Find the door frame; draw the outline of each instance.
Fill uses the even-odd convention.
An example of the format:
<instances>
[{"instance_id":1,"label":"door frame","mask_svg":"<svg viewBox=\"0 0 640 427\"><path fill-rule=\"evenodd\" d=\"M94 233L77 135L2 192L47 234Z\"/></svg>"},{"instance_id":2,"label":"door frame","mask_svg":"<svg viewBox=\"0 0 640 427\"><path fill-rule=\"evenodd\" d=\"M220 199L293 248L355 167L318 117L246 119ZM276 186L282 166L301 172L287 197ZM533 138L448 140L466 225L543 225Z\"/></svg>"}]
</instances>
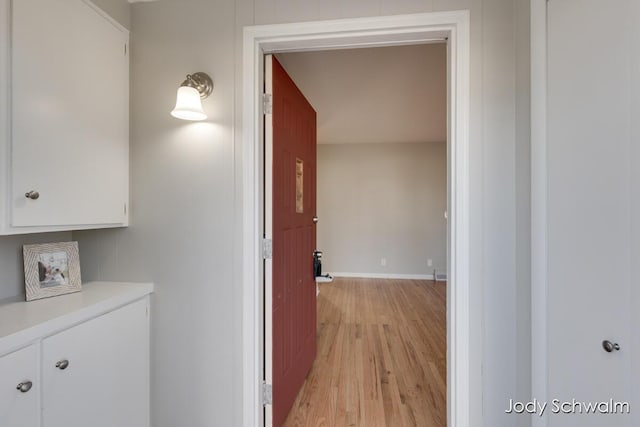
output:
<instances>
[{"instance_id":1,"label":"door frame","mask_svg":"<svg viewBox=\"0 0 640 427\"><path fill-rule=\"evenodd\" d=\"M546 402L548 393L547 323L548 271L547 252L547 189L547 72L547 0L532 0L530 20L531 56L531 220L531 380L531 397ZM533 427L546 427L548 423L547 413L543 416L531 418Z\"/></svg>"},{"instance_id":2,"label":"door frame","mask_svg":"<svg viewBox=\"0 0 640 427\"><path fill-rule=\"evenodd\" d=\"M264 196L263 186L264 160L262 99L264 54L291 51L324 50L342 48L406 45L448 39L448 53L448 219L447 354L447 418L449 427L470 427L470 346L469 255L470 246L469 213L470 188L469 177L470 35L470 15L468 10L294 23L245 27L243 37L242 94L242 191L242 268L243 316L242 335L243 373L242 394L243 426L252 427L264 425L264 413L262 403L262 392L264 341L264 298L263 287L264 275L262 249L264 210L263 206Z\"/></svg>"}]
</instances>

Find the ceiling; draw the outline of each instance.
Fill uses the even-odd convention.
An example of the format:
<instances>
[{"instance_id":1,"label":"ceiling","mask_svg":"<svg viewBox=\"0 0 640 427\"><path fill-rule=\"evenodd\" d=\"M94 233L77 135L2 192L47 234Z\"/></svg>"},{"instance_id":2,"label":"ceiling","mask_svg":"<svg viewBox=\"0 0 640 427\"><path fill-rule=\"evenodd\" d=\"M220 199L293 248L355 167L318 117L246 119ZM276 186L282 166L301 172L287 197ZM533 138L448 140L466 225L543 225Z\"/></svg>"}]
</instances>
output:
<instances>
[{"instance_id":1,"label":"ceiling","mask_svg":"<svg viewBox=\"0 0 640 427\"><path fill-rule=\"evenodd\" d=\"M278 59L317 112L318 143L391 143L446 142L446 45L442 43L430 44L276 54Z\"/></svg>"}]
</instances>

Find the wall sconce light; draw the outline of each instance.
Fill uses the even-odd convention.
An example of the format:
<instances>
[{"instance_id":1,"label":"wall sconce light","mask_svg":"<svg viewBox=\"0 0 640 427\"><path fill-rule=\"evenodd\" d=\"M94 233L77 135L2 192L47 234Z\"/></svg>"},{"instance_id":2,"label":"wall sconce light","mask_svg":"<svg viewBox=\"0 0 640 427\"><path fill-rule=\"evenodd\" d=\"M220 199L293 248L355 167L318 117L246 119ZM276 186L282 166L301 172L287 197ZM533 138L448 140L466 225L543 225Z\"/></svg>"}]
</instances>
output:
<instances>
[{"instance_id":1,"label":"wall sconce light","mask_svg":"<svg viewBox=\"0 0 640 427\"><path fill-rule=\"evenodd\" d=\"M179 119L195 121L205 120L207 117L203 109L201 100L206 98L212 93L213 87L212 79L205 73L201 72L187 75L186 80L182 83L177 92L177 96L175 108L171 111L171 115Z\"/></svg>"}]
</instances>

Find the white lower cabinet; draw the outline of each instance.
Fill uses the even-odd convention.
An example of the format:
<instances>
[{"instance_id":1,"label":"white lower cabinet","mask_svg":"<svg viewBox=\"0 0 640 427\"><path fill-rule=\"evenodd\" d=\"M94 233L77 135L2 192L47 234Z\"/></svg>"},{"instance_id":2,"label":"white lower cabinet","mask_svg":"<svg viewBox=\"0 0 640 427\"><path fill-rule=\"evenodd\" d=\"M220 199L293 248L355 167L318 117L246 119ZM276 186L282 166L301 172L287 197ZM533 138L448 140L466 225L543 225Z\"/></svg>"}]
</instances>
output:
<instances>
[{"instance_id":1,"label":"white lower cabinet","mask_svg":"<svg viewBox=\"0 0 640 427\"><path fill-rule=\"evenodd\" d=\"M43 427L137 427L148 426L149 387L147 305L145 299L42 340L43 414Z\"/></svg>"},{"instance_id":2,"label":"white lower cabinet","mask_svg":"<svg viewBox=\"0 0 640 427\"><path fill-rule=\"evenodd\" d=\"M0 358L0 427L39 427L39 399L40 391L38 373L38 350L37 345L33 345L14 352Z\"/></svg>"},{"instance_id":3,"label":"white lower cabinet","mask_svg":"<svg viewBox=\"0 0 640 427\"><path fill-rule=\"evenodd\" d=\"M149 427L149 385L150 381L149 360L150 345L149 340L149 296L139 297L141 291L136 291L137 299L127 302L121 297L126 286L100 284L87 287L82 293L49 299L38 305L23 302L0 306L0 398L0 427ZM35 313L47 318L49 312L59 316L43 322L34 321L22 330L4 331L2 322L11 319L23 324ZM20 334L25 336L24 345L15 344L15 337ZM113 309L104 308L111 301L115 301ZM12 347L21 349L5 354ZM86 314L95 308L96 315ZM66 313L67 306L74 308Z\"/></svg>"}]
</instances>

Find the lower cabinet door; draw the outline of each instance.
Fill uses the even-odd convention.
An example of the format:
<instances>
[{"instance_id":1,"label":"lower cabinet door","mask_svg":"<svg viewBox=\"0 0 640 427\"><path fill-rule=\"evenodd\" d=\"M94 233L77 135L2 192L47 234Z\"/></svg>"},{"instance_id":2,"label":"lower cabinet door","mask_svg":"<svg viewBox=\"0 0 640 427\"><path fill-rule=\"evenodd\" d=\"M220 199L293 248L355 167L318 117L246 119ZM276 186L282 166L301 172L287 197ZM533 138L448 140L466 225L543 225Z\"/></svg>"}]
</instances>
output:
<instances>
[{"instance_id":1,"label":"lower cabinet door","mask_svg":"<svg viewBox=\"0 0 640 427\"><path fill-rule=\"evenodd\" d=\"M148 299L144 299L79 325L43 340L42 374L43 378L43 427L149 427L149 330Z\"/></svg>"},{"instance_id":2,"label":"lower cabinet door","mask_svg":"<svg viewBox=\"0 0 640 427\"><path fill-rule=\"evenodd\" d=\"M40 387L37 376L38 372L38 359L37 346L33 345L1 357L0 358L0 427L39 427L39 403Z\"/></svg>"}]
</instances>

